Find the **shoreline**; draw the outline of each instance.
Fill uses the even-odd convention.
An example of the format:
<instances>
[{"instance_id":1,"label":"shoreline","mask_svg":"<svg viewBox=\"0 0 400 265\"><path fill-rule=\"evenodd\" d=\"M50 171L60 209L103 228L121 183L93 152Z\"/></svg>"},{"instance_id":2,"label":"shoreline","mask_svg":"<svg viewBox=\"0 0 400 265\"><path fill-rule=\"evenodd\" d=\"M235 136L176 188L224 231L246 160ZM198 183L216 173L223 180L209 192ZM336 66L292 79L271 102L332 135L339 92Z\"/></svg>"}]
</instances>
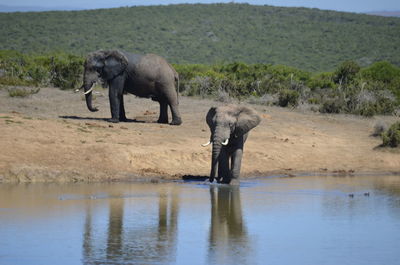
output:
<instances>
[{"instance_id":1,"label":"shoreline","mask_svg":"<svg viewBox=\"0 0 400 265\"><path fill-rule=\"evenodd\" d=\"M69 174L64 172L54 172L50 171L44 172L26 171L22 170L16 174L15 172L4 173L0 175L0 184L25 184L44 183L49 184L53 183L58 184L83 183L113 183L117 182L122 183L126 182L127 183L135 182L142 183L157 183L183 181L183 182L198 181L203 181L208 182L208 175L187 175L182 174L172 175L160 175L146 174L138 175L130 173L110 175L82 176L73 173ZM400 176L400 170L396 171L361 171L357 172L353 170L334 170L332 171L326 170L309 172L301 171L275 171L248 173L239 178L240 181L269 178L286 178L309 177L340 177L387 176Z\"/></svg>"},{"instance_id":2,"label":"shoreline","mask_svg":"<svg viewBox=\"0 0 400 265\"><path fill-rule=\"evenodd\" d=\"M0 159L0 183L21 182L25 183L34 182L98 182L143 180L148 181L180 180L184 176L209 176L212 148L200 146L209 139L210 133L204 118L209 108L224 104L210 100L181 97L180 105L183 121L181 127L155 123L158 116L159 105L151 100L138 98L129 95L125 96L126 113L129 121L115 124L107 122L110 114L106 89L97 91L95 104L100 110L94 113L88 111L81 94L52 88L41 88L40 92L26 98L10 98L5 89L0 89ZM300 175L321 175L400 174L400 149L380 148L381 138L371 136L376 122L392 123L399 118L390 116L381 116L370 118L365 118L349 115L331 115L242 103L255 109L260 115L262 120L259 126L252 130L245 145L241 173L241 179L279 175L295 176Z\"/></svg>"}]
</instances>

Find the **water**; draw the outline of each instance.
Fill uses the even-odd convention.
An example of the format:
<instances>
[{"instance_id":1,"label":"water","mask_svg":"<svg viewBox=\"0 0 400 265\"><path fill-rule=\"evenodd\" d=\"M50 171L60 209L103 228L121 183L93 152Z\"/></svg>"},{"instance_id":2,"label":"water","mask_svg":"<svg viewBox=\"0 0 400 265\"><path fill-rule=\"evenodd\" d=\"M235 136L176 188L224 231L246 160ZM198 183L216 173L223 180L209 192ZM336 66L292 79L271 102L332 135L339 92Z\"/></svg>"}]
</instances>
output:
<instances>
[{"instance_id":1,"label":"water","mask_svg":"<svg viewBox=\"0 0 400 265\"><path fill-rule=\"evenodd\" d=\"M220 185L209 185L198 182L158 184L119 183L109 184L78 184L60 185L54 184L0 185L0 264L308 264L353 264L383 265L400 264L400 176L364 176L360 177L316 177L270 178L242 181L239 189Z\"/></svg>"}]
</instances>

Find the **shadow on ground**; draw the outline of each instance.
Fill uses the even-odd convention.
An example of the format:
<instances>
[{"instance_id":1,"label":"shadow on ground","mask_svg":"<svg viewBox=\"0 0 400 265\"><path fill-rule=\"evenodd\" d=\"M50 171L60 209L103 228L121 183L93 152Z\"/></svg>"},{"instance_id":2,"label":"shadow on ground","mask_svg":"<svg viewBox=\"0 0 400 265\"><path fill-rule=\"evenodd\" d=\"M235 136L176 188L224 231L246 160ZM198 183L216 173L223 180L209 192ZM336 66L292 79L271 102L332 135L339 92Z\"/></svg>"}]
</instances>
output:
<instances>
[{"instance_id":1,"label":"shadow on ground","mask_svg":"<svg viewBox=\"0 0 400 265\"><path fill-rule=\"evenodd\" d=\"M88 117L70 116L59 116L59 118L65 119L80 120L84 120L101 121L110 121L110 119L108 118L104 118ZM133 123L146 123L145 121L141 121L134 119L128 119L122 122Z\"/></svg>"},{"instance_id":2,"label":"shadow on ground","mask_svg":"<svg viewBox=\"0 0 400 265\"><path fill-rule=\"evenodd\" d=\"M209 179L209 176L192 175L184 175L183 177L182 175L182 180L187 181L204 181Z\"/></svg>"}]
</instances>

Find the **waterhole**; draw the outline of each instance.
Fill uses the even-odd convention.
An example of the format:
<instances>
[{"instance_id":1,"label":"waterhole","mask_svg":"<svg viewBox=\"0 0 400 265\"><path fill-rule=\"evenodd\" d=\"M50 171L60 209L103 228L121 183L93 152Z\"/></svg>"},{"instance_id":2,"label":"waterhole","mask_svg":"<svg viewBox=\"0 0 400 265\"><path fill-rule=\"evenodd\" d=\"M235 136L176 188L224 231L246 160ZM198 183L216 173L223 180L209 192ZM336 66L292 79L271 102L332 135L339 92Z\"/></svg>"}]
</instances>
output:
<instances>
[{"instance_id":1,"label":"waterhole","mask_svg":"<svg viewBox=\"0 0 400 265\"><path fill-rule=\"evenodd\" d=\"M365 264L388 265L400 263L400 176L381 176L333 177L305 176L290 178L279 177L242 180L240 187L232 187L224 185L211 185L203 182L149 183L71 184L0 184L0 264L308 264Z\"/></svg>"}]
</instances>

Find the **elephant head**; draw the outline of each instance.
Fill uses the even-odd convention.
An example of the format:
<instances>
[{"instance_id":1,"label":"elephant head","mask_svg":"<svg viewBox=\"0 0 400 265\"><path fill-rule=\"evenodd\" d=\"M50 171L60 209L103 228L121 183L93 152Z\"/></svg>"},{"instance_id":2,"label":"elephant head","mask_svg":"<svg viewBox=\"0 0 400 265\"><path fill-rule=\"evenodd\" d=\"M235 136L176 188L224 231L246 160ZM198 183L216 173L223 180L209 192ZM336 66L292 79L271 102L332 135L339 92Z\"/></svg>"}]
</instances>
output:
<instances>
[{"instance_id":1,"label":"elephant head","mask_svg":"<svg viewBox=\"0 0 400 265\"><path fill-rule=\"evenodd\" d=\"M100 50L95 52L90 53L87 57L84 64L84 77L83 84L84 92L86 99L86 103L89 110L94 112L99 109L92 107L92 95L93 85L100 79L105 83L110 80L124 72L128 64L127 58L120 52L115 50L107 51Z\"/></svg>"},{"instance_id":2,"label":"elephant head","mask_svg":"<svg viewBox=\"0 0 400 265\"><path fill-rule=\"evenodd\" d=\"M249 131L260 123L261 120L259 116L253 109L244 106L230 105L226 105L228 106L214 107L209 110L206 117L206 121L210 129L211 133L210 141L202 146L205 146L212 143L212 157L210 179L211 183L214 180L222 147L223 148L229 147L236 148L238 142L244 142Z\"/></svg>"}]
</instances>

